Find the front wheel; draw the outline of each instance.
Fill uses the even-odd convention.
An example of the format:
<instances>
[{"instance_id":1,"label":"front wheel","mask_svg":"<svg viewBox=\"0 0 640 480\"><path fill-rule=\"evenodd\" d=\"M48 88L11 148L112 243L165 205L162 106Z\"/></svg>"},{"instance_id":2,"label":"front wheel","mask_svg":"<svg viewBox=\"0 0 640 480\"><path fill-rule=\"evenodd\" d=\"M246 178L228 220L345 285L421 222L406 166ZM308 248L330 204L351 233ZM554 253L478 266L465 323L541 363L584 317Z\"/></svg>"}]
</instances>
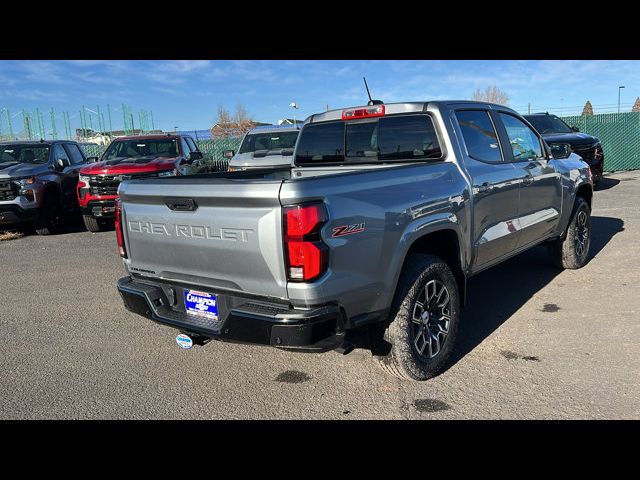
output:
<instances>
[{"instance_id":1,"label":"front wheel","mask_svg":"<svg viewBox=\"0 0 640 480\"><path fill-rule=\"evenodd\" d=\"M409 257L398 284L391 321L384 334L384 339L392 345L387 355L375 357L384 371L400 378L423 381L441 373L446 367L455 342L460 316L460 299L456 280L448 265L439 258L431 255L415 255Z\"/></svg>"},{"instance_id":2,"label":"front wheel","mask_svg":"<svg viewBox=\"0 0 640 480\"><path fill-rule=\"evenodd\" d=\"M102 229L101 225L97 219L91 216L85 215L83 215L83 219L85 226L89 232L100 232Z\"/></svg>"},{"instance_id":3,"label":"front wheel","mask_svg":"<svg viewBox=\"0 0 640 480\"><path fill-rule=\"evenodd\" d=\"M61 228L63 221L63 214L60 205L52 195L47 196L43 202L44 206L42 210L41 217L35 224L35 230L38 235L49 235L57 233Z\"/></svg>"},{"instance_id":4,"label":"front wheel","mask_svg":"<svg viewBox=\"0 0 640 480\"><path fill-rule=\"evenodd\" d=\"M583 198L577 197L571 219L568 226L564 239L557 239L551 246L551 252L557 267L565 269L575 269L582 268L588 261L591 242L591 212L588 203Z\"/></svg>"}]
</instances>

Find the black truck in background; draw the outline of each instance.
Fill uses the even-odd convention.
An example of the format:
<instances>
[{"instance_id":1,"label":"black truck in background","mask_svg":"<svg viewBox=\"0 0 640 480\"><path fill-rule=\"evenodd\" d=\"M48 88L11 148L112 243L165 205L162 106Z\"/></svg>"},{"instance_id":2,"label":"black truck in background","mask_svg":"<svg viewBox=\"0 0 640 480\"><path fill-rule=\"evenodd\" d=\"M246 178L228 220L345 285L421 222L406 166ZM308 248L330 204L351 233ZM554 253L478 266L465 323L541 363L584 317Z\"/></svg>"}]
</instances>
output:
<instances>
[{"instance_id":1,"label":"black truck in background","mask_svg":"<svg viewBox=\"0 0 640 480\"><path fill-rule=\"evenodd\" d=\"M569 144L573 152L578 155L589 165L595 186L603 178L604 156L602 146L599 139L588 134L579 132L578 128L574 126L570 126L561 119L555 115L547 113L537 113L524 116L535 128L549 145L558 144Z\"/></svg>"}]
</instances>

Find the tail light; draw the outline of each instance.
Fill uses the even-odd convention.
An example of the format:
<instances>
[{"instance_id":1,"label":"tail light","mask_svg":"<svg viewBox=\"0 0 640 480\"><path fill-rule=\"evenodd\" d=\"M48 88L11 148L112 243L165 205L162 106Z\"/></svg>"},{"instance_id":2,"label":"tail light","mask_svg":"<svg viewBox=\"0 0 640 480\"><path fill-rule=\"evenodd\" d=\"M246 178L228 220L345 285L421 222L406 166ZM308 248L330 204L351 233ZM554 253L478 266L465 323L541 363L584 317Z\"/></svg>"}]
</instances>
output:
<instances>
[{"instance_id":1,"label":"tail light","mask_svg":"<svg viewBox=\"0 0 640 480\"><path fill-rule=\"evenodd\" d=\"M352 120L364 118L376 117L385 116L385 105L376 105L372 106L350 109L342 111L342 120Z\"/></svg>"},{"instance_id":2,"label":"tail light","mask_svg":"<svg viewBox=\"0 0 640 480\"><path fill-rule=\"evenodd\" d=\"M328 248L322 241L320 237L321 226L326 223L328 216L323 203L285 207L283 211L285 258L285 263L288 281L308 282L317 278L326 271L328 263Z\"/></svg>"},{"instance_id":3,"label":"tail light","mask_svg":"<svg viewBox=\"0 0 640 480\"><path fill-rule=\"evenodd\" d=\"M122 258L127 258L126 250L125 248L123 232L121 220L121 207L119 199L115 199L115 227L118 247L119 253Z\"/></svg>"}]
</instances>

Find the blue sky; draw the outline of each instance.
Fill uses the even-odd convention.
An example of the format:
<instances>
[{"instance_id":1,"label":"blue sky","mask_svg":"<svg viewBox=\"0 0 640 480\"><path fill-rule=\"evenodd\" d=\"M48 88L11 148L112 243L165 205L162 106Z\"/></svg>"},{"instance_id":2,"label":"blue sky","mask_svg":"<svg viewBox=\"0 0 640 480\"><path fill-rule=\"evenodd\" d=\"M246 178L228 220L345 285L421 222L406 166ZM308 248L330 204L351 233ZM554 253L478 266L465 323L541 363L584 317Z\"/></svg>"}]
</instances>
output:
<instances>
[{"instance_id":1,"label":"blue sky","mask_svg":"<svg viewBox=\"0 0 640 480\"><path fill-rule=\"evenodd\" d=\"M531 102L533 111L546 110L569 114L579 114L586 100L591 100L596 113L617 110L618 85L625 85L622 95L622 110L628 110L640 93L640 61L634 61L386 61L214 61L94 61L30 61L0 61L0 109L9 108L15 132L22 129L21 109L48 111L53 107L57 115L57 130L63 131L61 112L69 111L74 128L79 127L78 112L83 105L93 110L111 104L114 128L122 128L122 114L117 110L124 101L135 112L142 109L152 110L156 127L171 131L175 125L181 130L208 128L214 123L218 104L223 104L231 111L241 102L256 121L276 123L278 119L292 116L291 101L300 105L295 117L301 118L326 109L365 104L367 100L361 77L366 76L374 97L387 102L408 100L467 99L476 88L496 85L509 93L509 105L523 113ZM45 123L49 126L49 115L45 114Z\"/></svg>"}]
</instances>

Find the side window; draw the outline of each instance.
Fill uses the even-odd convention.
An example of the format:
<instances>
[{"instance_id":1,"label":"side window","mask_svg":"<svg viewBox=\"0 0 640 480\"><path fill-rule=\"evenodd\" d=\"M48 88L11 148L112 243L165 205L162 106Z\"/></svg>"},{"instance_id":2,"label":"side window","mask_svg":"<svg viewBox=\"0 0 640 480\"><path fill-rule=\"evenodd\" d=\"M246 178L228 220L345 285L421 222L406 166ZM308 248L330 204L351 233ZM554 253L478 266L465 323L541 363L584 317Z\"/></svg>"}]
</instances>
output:
<instances>
[{"instance_id":1,"label":"side window","mask_svg":"<svg viewBox=\"0 0 640 480\"><path fill-rule=\"evenodd\" d=\"M504 113L498 113L503 123L512 148L514 161L519 161L542 157L543 153L541 143L538 137L532 129L519 119L512 115Z\"/></svg>"},{"instance_id":2,"label":"side window","mask_svg":"<svg viewBox=\"0 0 640 480\"><path fill-rule=\"evenodd\" d=\"M69 155L71 162L71 164L75 165L84 163L84 159L77 145L73 144L65 144L65 147Z\"/></svg>"},{"instance_id":3,"label":"side window","mask_svg":"<svg viewBox=\"0 0 640 480\"><path fill-rule=\"evenodd\" d=\"M192 138L190 137L186 137L186 140L191 149L191 151L199 151L199 149Z\"/></svg>"},{"instance_id":4,"label":"side window","mask_svg":"<svg viewBox=\"0 0 640 480\"><path fill-rule=\"evenodd\" d=\"M185 157L189 157L191 150L190 146L188 144L185 139L185 137L181 137L181 142L183 153L183 154Z\"/></svg>"},{"instance_id":5,"label":"side window","mask_svg":"<svg viewBox=\"0 0 640 480\"><path fill-rule=\"evenodd\" d=\"M53 148L53 152L54 162L57 162L58 159L62 159L65 163L65 167L71 164L69 157L66 152L62 145L62 144L57 143L59 144L55 144Z\"/></svg>"},{"instance_id":6,"label":"side window","mask_svg":"<svg viewBox=\"0 0 640 480\"><path fill-rule=\"evenodd\" d=\"M469 156L477 160L489 162L499 162L503 161L496 131L487 111L477 110L468 110L466 111L456 111L456 117L462 132L464 140Z\"/></svg>"}]
</instances>

